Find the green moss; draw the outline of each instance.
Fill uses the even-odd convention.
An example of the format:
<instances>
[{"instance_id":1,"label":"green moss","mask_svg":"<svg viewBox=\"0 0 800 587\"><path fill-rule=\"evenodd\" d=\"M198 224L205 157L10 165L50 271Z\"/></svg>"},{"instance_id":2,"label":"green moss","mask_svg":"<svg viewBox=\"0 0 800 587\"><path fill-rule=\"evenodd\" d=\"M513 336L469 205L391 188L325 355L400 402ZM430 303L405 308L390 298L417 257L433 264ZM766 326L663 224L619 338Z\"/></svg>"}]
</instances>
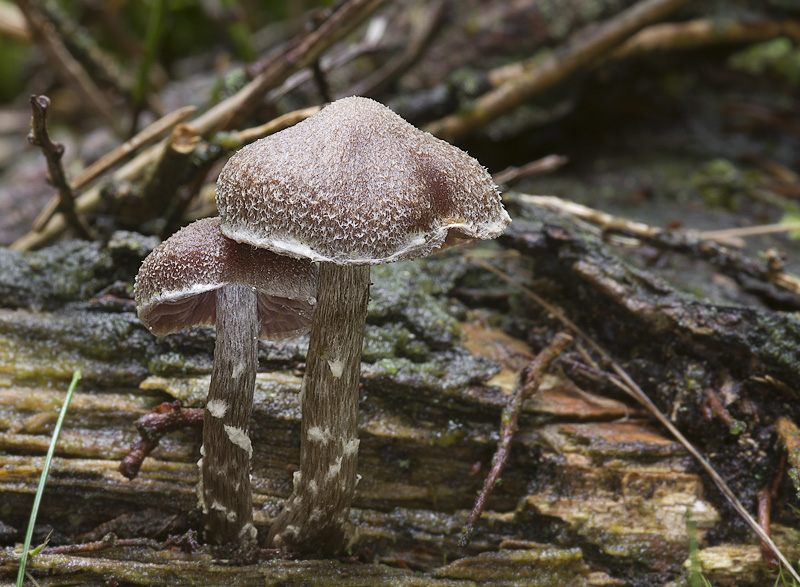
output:
<instances>
[{"instance_id":1,"label":"green moss","mask_svg":"<svg viewBox=\"0 0 800 587\"><path fill-rule=\"evenodd\" d=\"M395 360L387 358L377 361L373 366L373 373L378 377L384 376L387 377L391 377L395 375L400 371L401 365Z\"/></svg>"},{"instance_id":2,"label":"green moss","mask_svg":"<svg viewBox=\"0 0 800 587\"><path fill-rule=\"evenodd\" d=\"M462 332L456 319L450 315L444 295L451 289L455 281L466 271L467 262L456 252L427 259L397 263L373 268L371 278L373 284L370 291L371 299L368 311L368 323L380 324L382 329L386 323L402 323L408 332L404 333L392 326L402 339L395 346L403 356L418 357L423 351L420 341L439 347L454 346L461 340ZM374 347L368 347L367 352L381 354L379 341L368 332ZM389 351L384 340L383 353Z\"/></svg>"},{"instance_id":3,"label":"green moss","mask_svg":"<svg viewBox=\"0 0 800 587\"><path fill-rule=\"evenodd\" d=\"M712 206L733 209L737 208L735 197L739 190L739 173L737 167L730 161L723 159L715 159L706 164L694 174L693 179L694 186L700 193L705 201Z\"/></svg>"},{"instance_id":4,"label":"green moss","mask_svg":"<svg viewBox=\"0 0 800 587\"><path fill-rule=\"evenodd\" d=\"M178 352L167 352L153 357L148 363L148 371L155 375L159 375L183 373L190 373L196 370L196 365L192 362L187 360L186 356Z\"/></svg>"},{"instance_id":5,"label":"green moss","mask_svg":"<svg viewBox=\"0 0 800 587\"><path fill-rule=\"evenodd\" d=\"M68 301L87 300L118 280L131 283L143 257L158 243L157 239L127 232L117 232L106 246L96 242L70 241L35 252L20 252L0 248L0 304L4 307L22 307L48 309L58 308Z\"/></svg>"},{"instance_id":6,"label":"green moss","mask_svg":"<svg viewBox=\"0 0 800 587\"><path fill-rule=\"evenodd\" d=\"M739 420L734 420L734 422L730 425L729 430L731 434L736 435L740 434L747 430L747 422Z\"/></svg>"},{"instance_id":7,"label":"green moss","mask_svg":"<svg viewBox=\"0 0 800 587\"><path fill-rule=\"evenodd\" d=\"M235 69L218 79L212 87L210 94L210 100L214 105L233 95L244 87L248 81L246 72L242 69Z\"/></svg>"},{"instance_id":8,"label":"green moss","mask_svg":"<svg viewBox=\"0 0 800 587\"><path fill-rule=\"evenodd\" d=\"M420 360L428 351L428 346L406 327L396 323L390 323L379 326L371 324L366 326L362 359L367 362L373 362L383 359L401 356Z\"/></svg>"},{"instance_id":9,"label":"green moss","mask_svg":"<svg viewBox=\"0 0 800 587\"><path fill-rule=\"evenodd\" d=\"M373 364L363 365L362 376L366 382L372 385L390 383L402 389L439 391L447 393L479 381L486 381L499 372L500 366L494 361L484 357L476 357L463 349L457 348L452 350L431 352L426 361L417 362L401 357L382 359Z\"/></svg>"}]
</instances>

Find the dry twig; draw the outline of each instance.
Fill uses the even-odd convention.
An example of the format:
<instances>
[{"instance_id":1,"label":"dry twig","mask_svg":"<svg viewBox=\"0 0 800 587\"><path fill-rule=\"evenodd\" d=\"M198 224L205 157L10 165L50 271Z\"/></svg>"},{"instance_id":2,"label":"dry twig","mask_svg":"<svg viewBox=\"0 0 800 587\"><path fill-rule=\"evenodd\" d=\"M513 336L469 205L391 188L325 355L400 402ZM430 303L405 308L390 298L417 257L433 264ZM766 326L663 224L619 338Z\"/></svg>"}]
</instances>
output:
<instances>
[{"instance_id":1,"label":"dry twig","mask_svg":"<svg viewBox=\"0 0 800 587\"><path fill-rule=\"evenodd\" d=\"M160 137L171 130L174 126L188 118L196 112L196 106L187 106L170 113L158 120L124 143L99 159L82 171L72 182L73 189L76 190L90 182L135 150ZM58 210L58 198L56 197L49 202L35 220L33 226L34 231L41 232L53 216Z\"/></svg>"},{"instance_id":2,"label":"dry twig","mask_svg":"<svg viewBox=\"0 0 800 587\"><path fill-rule=\"evenodd\" d=\"M494 182L499 185L505 185L513 183L521 179L557 170L568 162L568 157L557 155L550 155L530 162L520 167L509 167L493 175Z\"/></svg>"},{"instance_id":3,"label":"dry twig","mask_svg":"<svg viewBox=\"0 0 800 587\"><path fill-rule=\"evenodd\" d=\"M728 239L750 236L754 236L794 231L800 230L800 222L786 222L784 223L775 223L771 224L732 228L710 231L704 231L700 233L700 237L711 240Z\"/></svg>"},{"instance_id":4,"label":"dry twig","mask_svg":"<svg viewBox=\"0 0 800 587\"><path fill-rule=\"evenodd\" d=\"M320 59L320 67L324 73L330 72L363 55L379 50L380 42L384 36L387 26L386 17L381 16L371 19L364 36L361 41L351 44L346 44L337 50L324 55ZM266 98L267 102L273 103L290 92L311 79L314 74L307 68L298 71L290 76L279 86L267 93Z\"/></svg>"},{"instance_id":5,"label":"dry twig","mask_svg":"<svg viewBox=\"0 0 800 587\"><path fill-rule=\"evenodd\" d=\"M159 543L150 538L135 538L121 539L112 533L100 540L86 543L55 546L47 546L42 549L42 553L53 555L58 554L94 553L101 552L118 547L133 547L153 549L154 550L159 548Z\"/></svg>"},{"instance_id":6,"label":"dry twig","mask_svg":"<svg viewBox=\"0 0 800 587\"><path fill-rule=\"evenodd\" d=\"M722 23L715 19L698 19L680 23L664 23L650 26L633 36L614 52L613 57L617 59L629 59L645 54L661 51L691 50L713 45L761 42L784 35L791 37L796 43L800 43L800 21L791 19L779 21L769 20L734 22Z\"/></svg>"},{"instance_id":7,"label":"dry twig","mask_svg":"<svg viewBox=\"0 0 800 587\"><path fill-rule=\"evenodd\" d=\"M572 339L568 334L562 332L557 334L546 348L542 350L524 371L521 375L521 380L514 390L502 412L501 420L502 424L500 436L495 454L492 459L492 467L487 475L482 489L477 498L474 506L463 527L460 546L464 547L469 544L474 530L474 526L484 509L486 503L507 462L510 452L511 445L516 431L518 420L524 401L530 398L537 392L542 377L546 372L553 360L559 356L565 347Z\"/></svg>"},{"instance_id":8,"label":"dry twig","mask_svg":"<svg viewBox=\"0 0 800 587\"><path fill-rule=\"evenodd\" d=\"M545 90L554 86L579 70L592 65L606 56L623 42L649 23L659 20L686 3L689 0L642 0L602 25L580 31L563 49L555 52L542 61L531 62L522 67L518 73L506 82L476 99L473 108L467 112L452 114L429 125L426 130L443 139L452 141L481 127Z\"/></svg>"},{"instance_id":9,"label":"dry twig","mask_svg":"<svg viewBox=\"0 0 800 587\"><path fill-rule=\"evenodd\" d=\"M291 126L319 112L322 106L313 106L290 112L280 116L262 125L237 132L233 138L238 142L245 144L275 133Z\"/></svg>"},{"instance_id":10,"label":"dry twig","mask_svg":"<svg viewBox=\"0 0 800 587\"><path fill-rule=\"evenodd\" d=\"M61 161L64 153L63 145L52 141L47 130L47 114L50 104L49 97L32 95L30 101L32 113L31 132L28 137L28 142L41 148L47 160L49 182L58 190L58 198L57 209L65 218L67 222L77 233L82 238L90 240L94 237L88 227L76 212L74 192L68 181Z\"/></svg>"},{"instance_id":11,"label":"dry twig","mask_svg":"<svg viewBox=\"0 0 800 587\"><path fill-rule=\"evenodd\" d=\"M150 178L144 186L141 197L136 200L133 206L125 206L123 203L121 216L134 227L150 219L161 219L164 212L173 206L180 186L188 180L187 172L191 167L191 158L200 141L196 128L191 123L182 123L174 127Z\"/></svg>"},{"instance_id":12,"label":"dry twig","mask_svg":"<svg viewBox=\"0 0 800 587\"><path fill-rule=\"evenodd\" d=\"M28 0L53 27L55 32L69 53L82 67L90 78L104 87L111 88L118 98L128 98L130 93L131 80L111 56L104 51L90 34L63 11L59 7L57 3L34 0Z\"/></svg>"},{"instance_id":13,"label":"dry twig","mask_svg":"<svg viewBox=\"0 0 800 587\"><path fill-rule=\"evenodd\" d=\"M157 447L162 437L169 432L188 427L198 428L202 426L204 409L182 408L178 400L171 402L165 402L155 407L152 411L135 422L141 436L140 440L133 444L129 453L124 458L118 468L119 472L128 479L134 479L137 475L145 458Z\"/></svg>"}]
</instances>

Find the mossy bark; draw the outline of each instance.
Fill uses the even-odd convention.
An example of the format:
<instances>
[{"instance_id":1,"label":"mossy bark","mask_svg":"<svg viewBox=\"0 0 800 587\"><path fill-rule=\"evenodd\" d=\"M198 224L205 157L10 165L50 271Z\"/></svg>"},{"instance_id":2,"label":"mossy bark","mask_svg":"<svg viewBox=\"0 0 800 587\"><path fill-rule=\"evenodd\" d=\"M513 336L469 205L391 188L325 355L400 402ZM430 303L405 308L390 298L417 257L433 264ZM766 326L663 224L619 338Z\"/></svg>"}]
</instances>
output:
<instances>
[{"instance_id":1,"label":"mossy bark","mask_svg":"<svg viewBox=\"0 0 800 587\"><path fill-rule=\"evenodd\" d=\"M71 286L70 276L53 277L37 302L46 312L26 308L23 300L0 312L0 451L0 535L7 545L0 555L0 574L5 580L16 572L11 547L23 530L57 410L74 367L85 372L61 436L35 536L41 542L51 529L50 545L91 543L113 532L118 541L64 552L46 550L31 559L31 572L51 584L103 585L113 575L120 585L177 584L279 584L288 580L320 584L477 585L624 584L632 572L654 585L680 573L687 554L686 512L692 511L701 538L713 539L714 547L752 552L738 585L756 585L765 572L756 547L681 447L647 419L646 414L590 369L576 368L580 357L569 351L523 410L508 464L468 547L459 547L460 530L490 462L498 435L502 407L541 337L545 340L561 326L456 252L428 260L374 269L361 379L359 481L346 538L346 549L363 563L324 561L239 561L241 567L214 563L228 554L209 547L165 546L166 537L203 526L196 499L199 436L192 430L167 436L131 482L116 469L137 434L132 422L162 401L178 399L188 406L203 405L211 369L214 330L202 328L156 340L137 322L127 287L98 282L93 296ZM791 390L800 377L800 366L784 359L800 328L792 317L775 312L714 304L691 298L623 261L603 242L565 218L538 210L528 222L519 221L503 242L524 255L495 257L499 267L520 276L535 266L540 291L557 302L606 347L713 460L747 504L770 477L781 450L766 442L752 452L778 415L800 420ZM301 341L261 343L251 432L254 523L264 537L291 490L291 472L297 469L301 436L299 394L306 344ZM148 247L130 233L110 248L91 244L71 245L48 270L56 275L75 257L94 260L80 272L101 275L112 254L130 263L117 264L106 280L132 275ZM720 380L737 399L727 408L746 426L737 432L703 411L703 386ZM17 269L7 275L23 276L55 252L45 251L33 256L5 252L3 262ZM798 554L778 501L772 527L790 557ZM714 567L714 578L735 572Z\"/></svg>"}]
</instances>

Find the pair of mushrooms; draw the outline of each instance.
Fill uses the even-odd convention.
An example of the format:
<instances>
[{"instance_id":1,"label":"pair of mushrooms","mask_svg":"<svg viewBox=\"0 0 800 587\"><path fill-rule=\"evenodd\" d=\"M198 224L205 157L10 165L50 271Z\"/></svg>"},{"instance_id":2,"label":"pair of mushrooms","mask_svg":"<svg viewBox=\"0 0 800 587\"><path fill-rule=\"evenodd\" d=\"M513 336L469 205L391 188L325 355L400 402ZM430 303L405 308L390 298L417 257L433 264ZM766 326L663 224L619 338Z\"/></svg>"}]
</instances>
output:
<instances>
[{"instance_id":1,"label":"pair of mushrooms","mask_svg":"<svg viewBox=\"0 0 800 587\"><path fill-rule=\"evenodd\" d=\"M254 541L248 463L252 452L248 432L257 363L257 338L284 338L310 329L310 341L301 393L302 428L299 471L294 474L294 490L269 531L268 544L298 553L336 554L341 548L349 509L355 489L358 446L357 427L361 351L369 293L370 265L425 256L466 239L495 239L510 221L491 177L479 163L464 152L416 128L377 101L352 96L334 102L309 119L239 150L226 164L217 183L217 202L220 218L197 221L167 239L144 261L136 280L135 295L140 319L158 336L198 324L216 324L217 337L203 432L201 496L209 541Z\"/></svg>"}]
</instances>

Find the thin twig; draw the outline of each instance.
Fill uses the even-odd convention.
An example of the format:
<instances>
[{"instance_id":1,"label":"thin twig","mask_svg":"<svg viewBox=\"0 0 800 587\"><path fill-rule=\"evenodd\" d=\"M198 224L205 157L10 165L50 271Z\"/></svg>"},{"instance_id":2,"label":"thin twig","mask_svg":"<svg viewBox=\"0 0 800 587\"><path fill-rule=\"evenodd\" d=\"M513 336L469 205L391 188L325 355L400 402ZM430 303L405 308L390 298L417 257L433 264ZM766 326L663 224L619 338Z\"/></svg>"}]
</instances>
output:
<instances>
[{"instance_id":1,"label":"thin twig","mask_svg":"<svg viewBox=\"0 0 800 587\"><path fill-rule=\"evenodd\" d=\"M511 166L493 175L493 181L499 185L505 185L513 183L521 179L557 170L568 162L568 157L557 155L549 155L544 157L530 162L520 167Z\"/></svg>"},{"instance_id":2,"label":"thin twig","mask_svg":"<svg viewBox=\"0 0 800 587\"><path fill-rule=\"evenodd\" d=\"M94 237L85 222L77 215L75 208L75 196L73 190L68 181L62 163L64 148L62 144L52 142L47 129L47 114L50 104L49 97L32 95L30 101L32 114L31 131L28 137L28 143L41 148L47 162L49 182L57 189L58 197L57 209L65 218L68 223L77 233L80 238L90 240Z\"/></svg>"},{"instance_id":3,"label":"thin twig","mask_svg":"<svg viewBox=\"0 0 800 587\"><path fill-rule=\"evenodd\" d=\"M316 59L311 67L313 77L321 102L331 102L331 97L330 88L325 74L321 66L321 59Z\"/></svg>"},{"instance_id":4,"label":"thin twig","mask_svg":"<svg viewBox=\"0 0 800 587\"><path fill-rule=\"evenodd\" d=\"M322 106L312 106L310 107L290 112L280 116L262 125L243 130L236 133L231 138L243 144L246 144L274 133L289 127L319 112Z\"/></svg>"},{"instance_id":5,"label":"thin twig","mask_svg":"<svg viewBox=\"0 0 800 587\"><path fill-rule=\"evenodd\" d=\"M114 533L109 533L100 540L91 542L48 547L42 548L42 554L53 555L65 555L85 553L93 553L102 552L113 548L120 547L147 548L155 550L160 548L160 544L151 538L136 538L120 539Z\"/></svg>"},{"instance_id":6,"label":"thin twig","mask_svg":"<svg viewBox=\"0 0 800 587\"><path fill-rule=\"evenodd\" d=\"M101 86L111 88L121 98L127 97L130 90L131 81L127 75L113 58L101 48L93 36L89 34L85 27L80 26L59 7L58 3L38 0L29 0L49 23L53 26L57 35L63 42L70 55L84 68L88 76Z\"/></svg>"},{"instance_id":7,"label":"thin twig","mask_svg":"<svg viewBox=\"0 0 800 587\"><path fill-rule=\"evenodd\" d=\"M439 137L451 141L459 138L481 127L545 90L554 86L581 69L592 65L599 59L607 56L623 42L645 26L666 16L689 0L642 0L599 26L594 25L579 32L563 49L553 53L542 61L525 67L513 78L476 99L473 107L469 111L452 114L427 126L426 130Z\"/></svg>"},{"instance_id":8,"label":"thin twig","mask_svg":"<svg viewBox=\"0 0 800 587\"><path fill-rule=\"evenodd\" d=\"M495 454L492 459L492 467L485 479L483 487L477 498L474 506L463 527L460 546L464 547L468 545L474 531L474 526L484 509L485 505L507 462L510 452L511 446L517 427L518 418L524 402L536 393L542 378L552 361L560 355L564 348L572 339L568 334L562 332L555 335L549 345L538 354L523 372L521 380L512 393L502 411L501 420L502 424L500 436Z\"/></svg>"},{"instance_id":9,"label":"thin twig","mask_svg":"<svg viewBox=\"0 0 800 587\"><path fill-rule=\"evenodd\" d=\"M765 487L758 490L756 494L757 500L757 521L768 535L770 532L770 525L772 502L769 488ZM762 556L768 567L772 570L777 570L780 566L775 554L766 543L762 542L761 546L762 550Z\"/></svg>"},{"instance_id":10,"label":"thin twig","mask_svg":"<svg viewBox=\"0 0 800 587\"><path fill-rule=\"evenodd\" d=\"M137 475L145 458L157 447L162 437L168 433L186 427L198 428L202 426L204 409L182 408L178 400L171 402L165 402L157 406L148 414L137 420L135 424L140 434L141 438L131 446L131 450L123 459L118 468L119 472L128 479L134 479Z\"/></svg>"},{"instance_id":11,"label":"thin twig","mask_svg":"<svg viewBox=\"0 0 800 587\"><path fill-rule=\"evenodd\" d=\"M190 180L190 172L193 167L191 162L193 154L200 143L200 138L194 125L190 123L181 123L173 128L153 172L143 187L140 197L123 202L113 213L129 225L135 227L148 220L157 219L162 220L171 216L163 213L177 206L179 188Z\"/></svg>"},{"instance_id":12,"label":"thin twig","mask_svg":"<svg viewBox=\"0 0 800 587\"><path fill-rule=\"evenodd\" d=\"M73 182L74 187L78 188L88 183L135 150L168 133L176 126L196 113L197 108L193 106L185 106L174 111L157 120L130 139L99 159L76 176Z\"/></svg>"},{"instance_id":13,"label":"thin twig","mask_svg":"<svg viewBox=\"0 0 800 587\"><path fill-rule=\"evenodd\" d=\"M708 386L704 391L705 402L710 410L712 416L716 415L728 428L735 427L737 423L724 404L722 400L714 389Z\"/></svg>"},{"instance_id":14,"label":"thin twig","mask_svg":"<svg viewBox=\"0 0 800 587\"><path fill-rule=\"evenodd\" d=\"M731 228L711 231L705 231L698 233L701 237L711 240L735 238L787 232L800 230L800 222L787 222L785 223L777 223L744 227Z\"/></svg>"},{"instance_id":15,"label":"thin twig","mask_svg":"<svg viewBox=\"0 0 800 587\"><path fill-rule=\"evenodd\" d=\"M76 190L87 184L131 153L135 150L160 137L170 131L178 124L193 115L196 111L196 106L186 106L168 114L150 125L139 133L121 145L105 155L83 170L72 182L73 189ZM33 223L33 230L40 233L58 210L58 198L54 197L45 207Z\"/></svg>"},{"instance_id":16,"label":"thin twig","mask_svg":"<svg viewBox=\"0 0 800 587\"><path fill-rule=\"evenodd\" d=\"M611 368L620 378L619 386L649 411L684 447L701 466L720 490L729 502L756 534L774 553L794 579L800 582L800 576L774 542L742 504L727 484L711 465L632 379L625 370L614 361L610 354L591 338L561 311L512 277L494 267L478 257L469 257L478 265L496 275L519 290L550 313L587 343Z\"/></svg>"},{"instance_id":17,"label":"thin twig","mask_svg":"<svg viewBox=\"0 0 800 587\"><path fill-rule=\"evenodd\" d=\"M144 53L140 61L136 76L131 92L133 110L131 120L130 134L135 134L138 123L138 118L144 105L148 91L149 74L156 57L157 52L162 40L166 7L166 0L156 0L150 8L145 40Z\"/></svg>"}]
</instances>

